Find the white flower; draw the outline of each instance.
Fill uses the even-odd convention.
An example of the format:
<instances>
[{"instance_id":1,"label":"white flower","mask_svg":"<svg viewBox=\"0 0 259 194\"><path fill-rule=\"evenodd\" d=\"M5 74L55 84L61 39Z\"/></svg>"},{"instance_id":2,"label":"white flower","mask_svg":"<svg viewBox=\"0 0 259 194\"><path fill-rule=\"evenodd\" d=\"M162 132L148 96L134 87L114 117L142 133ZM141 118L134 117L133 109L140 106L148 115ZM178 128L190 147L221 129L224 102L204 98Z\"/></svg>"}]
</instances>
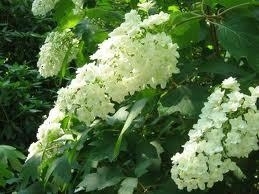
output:
<instances>
[{"instance_id":1,"label":"white flower","mask_svg":"<svg viewBox=\"0 0 259 194\"><path fill-rule=\"evenodd\" d=\"M76 14L80 13L83 9L84 4L84 0L72 0L72 1L75 5L74 11L73 9L74 14Z\"/></svg>"},{"instance_id":2,"label":"white flower","mask_svg":"<svg viewBox=\"0 0 259 194\"><path fill-rule=\"evenodd\" d=\"M239 92L239 83L233 78L228 78L222 82L221 86L215 89L215 90L208 98L208 102L205 103L198 121L189 132L189 139L183 147L184 147L183 153L178 153L172 157L172 165L171 174L172 178L178 186L179 189L187 188L187 192L197 188L203 189L211 187L215 184L214 183L223 180L223 175L229 171L233 171L236 175L240 177L244 176L242 172L235 162L232 161L232 157L240 158L243 157L248 157L249 153L259 149L258 143L259 125L259 112L255 105L259 89L255 88L249 88L252 96L249 96ZM198 163L203 166L195 167L196 163ZM193 144L194 146L190 148Z\"/></svg>"},{"instance_id":3,"label":"white flower","mask_svg":"<svg viewBox=\"0 0 259 194\"><path fill-rule=\"evenodd\" d=\"M32 11L34 15L38 15L43 16L45 15L53 9L55 8L55 5L61 0L34 0L32 4ZM75 14L77 14L79 12L83 9L84 0L73 0L71 1L75 4L74 13Z\"/></svg>"},{"instance_id":4,"label":"white flower","mask_svg":"<svg viewBox=\"0 0 259 194\"><path fill-rule=\"evenodd\" d=\"M141 0L143 1L139 1L141 2L136 5L139 7L139 9L144 11L147 12L155 5L155 2L151 0Z\"/></svg>"},{"instance_id":5,"label":"white flower","mask_svg":"<svg viewBox=\"0 0 259 194\"><path fill-rule=\"evenodd\" d=\"M32 4L32 11L34 15L40 15L44 16L45 15L54 8L57 2L59 2L59 0L34 0Z\"/></svg>"},{"instance_id":6,"label":"white flower","mask_svg":"<svg viewBox=\"0 0 259 194\"><path fill-rule=\"evenodd\" d=\"M231 77L228 77L230 78L224 80L222 83L222 88L227 89L237 90L238 92L240 84L237 82L235 78Z\"/></svg>"},{"instance_id":7,"label":"white flower","mask_svg":"<svg viewBox=\"0 0 259 194\"><path fill-rule=\"evenodd\" d=\"M37 65L39 69L40 74L44 77L48 77L50 76L57 75L62 67L63 63L68 62L69 62L76 57L77 51L78 53L79 40L75 38L74 34L71 32L72 31L68 29L62 32L51 32L47 37L43 46L41 47L39 55L40 56Z\"/></svg>"},{"instance_id":8,"label":"white flower","mask_svg":"<svg viewBox=\"0 0 259 194\"><path fill-rule=\"evenodd\" d=\"M257 97L255 96L251 96L245 95L244 97L244 101L242 105L243 108L249 108L255 110L257 109L256 105Z\"/></svg>"},{"instance_id":9,"label":"white flower","mask_svg":"<svg viewBox=\"0 0 259 194\"><path fill-rule=\"evenodd\" d=\"M28 154L29 153L26 159L26 161L31 158L31 157L36 155L39 154L41 154L39 153L43 150L41 150L41 146L39 141L35 142L34 142L29 146L28 150Z\"/></svg>"},{"instance_id":10,"label":"white flower","mask_svg":"<svg viewBox=\"0 0 259 194\"><path fill-rule=\"evenodd\" d=\"M253 87L249 87L249 90L251 94L251 96L259 98L259 86L258 86L254 88Z\"/></svg>"},{"instance_id":11,"label":"white flower","mask_svg":"<svg viewBox=\"0 0 259 194\"><path fill-rule=\"evenodd\" d=\"M28 150L29 153L27 157L27 160L33 156L42 153L49 146L57 139L64 134L64 130L61 127L61 122L65 117L64 111L63 113L58 106L55 106L54 108L50 110L48 117L44 122L38 129L37 135L37 139L38 141L31 144ZM63 144L61 143L55 143L58 144Z\"/></svg>"},{"instance_id":12,"label":"white flower","mask_svg":"<svg viewBox=\"0 0 259 194\"><path fill-rule=\"evenodd\" d=\"M169 20L170 16L169 14L162 12L161 12L158 14L152 15L146 19L144 19L141 25L141 27L148 28L152 28L156 25L159 25Z\"/></svg>"},{"instance_id":13,"label":"white flower","mask_svg":"<svg viewBox=\"0 0 259 194\"><path fill-rule=\"evenodd\" d=\"M122 23L119 27L114 29L109 35L111 37L122 36L120 35L124 36L126 35L133 36L140 32L141 32L140 25L142 21L140 16L136 10L131 10L130 12L125 14L125 22Z\"/></svg>"},{"instance_id":14,"label":"white flower","mask_svg":"<svg viewBox=\"0 0 259 194\"><path fill-rule=\"evenodd\" d=\"M149 32L150 26L146 24L146 29L142 26L143 22L137 12L134 10L125 15L125 22L109 34L109 38L99 45L98 50L89 58L93 61L77 70L76 76L68 86L59 90L57 100L54 108L49 114L49 116L39 128L37 136L41 146L36 148L40 150L44 149L53 143L57 143L55 140L66 132L62 127L61 123L65 116L76 118L89 126L96 119L106 119L107 116L115 112L114 104L122 102L126 96L132 95L137 91L150 87L155 88L159 86L163 88L174 73L180 72L176 65L177 64L179 55L177 51L178 46L172 42L171 37L163 32ZM71 44L71 40L75 40L72 31L67 31L69 35L65 34L64 37L59 34L52 34L48 37L40 55L38 65L43 76L50 76L57 73L62 65L63 58L68 54L73 53L69 55L69 59L73 58L75 52L71 52L71 47L77 45ZM152 21L164 14L160 14L152 17ZM58 150L58 146L64 144L61 143L54 147ZM161 21L155 25L164 23ZM51 157L51 151L47 152ZM154 23L149 24L154 26Z\"/></svg>"},{"instance_id":15,"label":"white flower","mask_svg":"<svg viewBox=\"0 0 259 194\"><path fill-rule=\"evenodd\" d=\"M222 88L216 88L214 92L208 97L208 100L209 104L213 105L211 106L215 105L217 107L222 101L223 97L225 93L225 91L223 90L220 89Z\"/></svg>"}]
</instances>

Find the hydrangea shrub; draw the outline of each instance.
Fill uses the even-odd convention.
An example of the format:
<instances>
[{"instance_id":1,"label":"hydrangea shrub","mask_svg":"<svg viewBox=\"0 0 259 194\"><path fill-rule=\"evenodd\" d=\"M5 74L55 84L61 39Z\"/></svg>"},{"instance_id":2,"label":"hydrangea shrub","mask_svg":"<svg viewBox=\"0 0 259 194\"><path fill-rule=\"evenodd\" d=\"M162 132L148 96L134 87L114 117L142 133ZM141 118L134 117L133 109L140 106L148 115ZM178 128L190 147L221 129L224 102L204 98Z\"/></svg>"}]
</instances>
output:
<instances>
[{"instance_id":1,"label":"hydrangea shrub","mask_svg":"<svg viewBox=\"0 0 259 194\"><path fill-rule=\"evenodd\" d=\"M210 193L219 191L217 185L222 184L231 191L235 189L235 177L239 184L248 180L251 192L258 191L257 166L253 155L258 153L259 115L257 104L259 89L257 77L258 67L255 51L258 47L256 35L258 31L256 15L258 11L257 2L253 1L245 2L213 1L166 3L162 1L129 1L128 7L119 2L97 1L91 5L87 2L70 0L69 18L72 22L67 21L66 25L58 26L56 31L50 33L41 49L38 64L40 74L45 77L57 75L71 62L85 61L85 65L78 64L75 76L68 85L58 90L56 102L42 125L38 127L37 141L31 144L24 171L32 166L36 169L37 176L23 174L29 186L30 178L43 185L43 190L47 192L50 187L54 193L63 192L134 193L171 193L186 188L187 193L197 189ZM43 16L52 11L62 12L60 6L56 6L60 1L42 1L34 0L32 8L33 14ZM246 173L241 163L246 159L254 162L255 169L252 174ZM124 21L117 26L117 16L125 12ZM242 14L235 12L239 9L243 10ZM252 9L249 13L245 9Z\"/></svg>"}]
</instances>

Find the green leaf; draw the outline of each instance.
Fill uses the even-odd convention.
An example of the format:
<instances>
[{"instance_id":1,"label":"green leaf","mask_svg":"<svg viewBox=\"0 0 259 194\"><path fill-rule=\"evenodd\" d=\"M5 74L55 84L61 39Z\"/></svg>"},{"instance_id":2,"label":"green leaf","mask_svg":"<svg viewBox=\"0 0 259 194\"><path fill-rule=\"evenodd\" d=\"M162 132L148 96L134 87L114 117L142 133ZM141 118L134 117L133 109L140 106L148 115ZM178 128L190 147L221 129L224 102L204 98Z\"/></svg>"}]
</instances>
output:
<instances>
[{"instance_id":1,"label":"green leaf","mask_svg":"<svg viewBox=\"0 0 259 194\"><path fill-rule=\"evenodd\" d=\"M147 158L146 158L142 160L138 162L138 163L134 171L135 175L138 177L140 177L148 172L148 168L152 165L152 160Z\"/></svg>"},{"instance_id":2,"label":"green leaf","mask_svg":"<svg viewBox=\"0 0 259 194\"><path fill-rule=\"evenodd\" d=\"M23 189L17 192L17 194L35 194L33 193L37 194L35 193L40 194L46 194L45 190L44 192L44 187L41 183L37 182L34 183L25 189Z\"/></svg>"},{"instance_id":3,"label":"green leaf","mask_svg":"<svg viewBox=\"0 0 259 194\"><path fill-rule=\"evenodd\" d=\"M87 158L86 156L86 161L84 167L84 172L88 174L90 172L91 168L97 168L99 162L105 159L107 159L110 161L114 160L113 159L114 153L114 148L116 140L117 140L113 133L107 133L102 136L100 136L98 141L94 141L89 145L94 146L86 151Z\"/></svg>"},{"instance_id":4,"label":"green leaf","mask_svg":"<svg viewBox=\"0 0 259 194\"><path fill-rule=\"evenodd\" d=\"M136 144L136 167L134 171L134 172L137 177L140 177L150 171L158 171L160 168L161 164L161 160L160 155L163 151L163 149L161 145L158 142L154 141L151 142L145 141L142 140Z\"/></svg>"},{"instance_id":5,"label":"green leaf","mask_svg":"<svg viewBox=\"0 0 259 194\"><path fill-rule=\"evenodd\" d=\"M161 155L164 151L163 147L161 145L158 141L153 141L149 143L154 146L157 152L158 157L160 158L160 153Z\"/></svg>"},{"instance_id":6,"label":"green leaf","mask_svg":"<svg viewBox=\"0 0 259 194\"><path fill-rule=\"evenodd\" d=\"M117 122L122 122L126 120L129 113L127 110L129 106L124 106L120 108L115 114L111 116L107 116L107 121L106 121L109 125L113 125Z\"/></svg>"},{"instance_id":7,"label":"green leaf","mask_svg":"<svg viewBox=\"0 0 259 194\"><path fill-rule=\"evenodd\" d=\"M204 3L212 7L218 4L219 4L226 7L227 8L238 5L246 3L255 2L255 0L205 0L205 2Z\"/></svg>"},{"instance_id":8,"label":"green leaf","mask_svg":"<svg viewBox=\"0 0 259 194\"><path fill-rule=\"evenodd\" d=\"M169 179L165 182L162 183L164 184L159 185L158 188L151 192L149 193L152 194L170 194L168 193L177 194L198 194L209 193L211 192L202 191L198 189L196 190L192 190L192 192L188 192L186 189L180 190L177 186L173 181L171 178Z\"/></svg>"},{"instance_id":9,"label":"green leaf","mask_svg":"<svg viewBox=\"0 0 259 194\"><path fill-rule=\"evenodd\" d=\"M37 154L35 154L35 155L28 159L25 163L22 169L20 176L21 177L23 181L22 182L22 187L24 187L31 181L35 181L39 176L39 168L42 158L41 160L41 155Z\"/></svg>"},{"instance_id":10,"label":"green leaf","mask_svg":"<svg viewBox=\"0 0 259 194\"><path fill-rule=\"evenodd\" d=\"M122 14L117 11L108 10L103 8L97 7L95 8L87 9L86 12L85 12L88 17L88 18L95 19L93 18L98 19L96 18L100 19L105 20L103 21L107 20L107 22L119 22L121 23L123 19L123 14Z\"/></svg>"},{"instance_id":11,"label":"green leaf","mask_svg":"<svg viewBox=\"0 0 259 194\"><path fill-rule=\"evenodd\" d=\"M54 182L58 185L63 185L70 182L71 176L71 166L69 163L68 159L65 155L59 158L58 158L51 163L48 170L47 171L44 182L45 181L47 183L51 175L53 176L53 182Z\"/></svg>"},{"instance_id":12,"label":"green leaf","mask_svg":"<svg viewBox=\"0 0 259 194\"><path fill-rule=\"evenodd\" d=\"M205 62L201 63L198 67L198 72L203 72L217 74L228 76L242 76L250 74L241 68L237 66L230 63L225 63L223 59L215 59L217 60L212 60Z\"/></svg>"},{"instance_id":13,"label":"green leaf","mask_svg":"<svg viewBox=\"0 0 259 194\"><path fill-rule=\"evenodd\" d=\"M121 186L118 192L118 194L133 194L135 188L137 187L138 183L138 179L136 178L130 177L125 178L122 182L121 185Z\"/></svg>"},{"instance_id":14,"label":"green leaf","mask_svg":"<svg viewBox=\"0 0 259 194\"><path fill-rule=\"evenodd\" d=\"M0 161L7 164L8 161L13 170L20 171L22 167L21 161L19 160L24 160L25 158L25 157L21 152L17 151L14 147L6 145L0 145Z\"/></svg>"},{"instance_id":15,"label":"green leaf","mask_svg":"<svg viewBox=\"0 0 259 194\"><path fill-rule=\"evenodd\" d=\"M135 103L131 109L126 121L120 134L115 146L114 153L114 158L116 158L118 156L122 139L123 135L130 126L133 121L141 112L147 102L147 99L145 98L140 100L139 100L136 102Z\"/></svg>"},{"instance_id":16,"label":"green leaf","mask_svg":"<svg viewBox=\"0 0 259 194\"><path fill-rule=\"evenodd\" d=\"M8 179L12 177L13 177L13 173L9 170L7 164L0 162L0 187L3 186L5 186L7 182Z\"/></svg>"},{"instance_id":17,"label":"green leaf","mask_svg":"<svg viewBox=\"0 0 259 194\"><path fill-rule=\"evenodd\" d=\"M82 188L84 188L86 192L97 190L101 190L107 187L109 187L117 184L121 181L123 177L122 173L117 169L119 168L115 168L101 167L103 168L98 168L96 173L87 174L84 178L82 182L77 186L78 189L76 190L82 190Z\"/></svg>"},{"instance_id":18,"label":"green leaf","mask_svg":"<svg viewBox=\"0 0 259 194\"><path fill-rule=\"evenodd\" d=\"M60 1L56 4L55 9L55 13L54 17L58 23L58 27L61 29L72 28L77 25L84 16L82 13L78 14L74 14L74 12L73 10L75 7L74 3L70 0L65 0L67 1Z\"/></svg>"},{"instance_id":19,"label":"green leaf","mask_svg":"<svg viewBox=\"0 0 259 194\"><path fill-rule=\"evenodd\" d=\"M259 35L258 21L252 18L240 17L236 15L232 15L229 19L225 21L221 24L218 24L218 30L217 30L220 43L229 53L238 59L242 57L248 58L247 59L249 64L252 68L258 72L259 70L259 57L258 53L259 47L259 40L258 33Z\"/></svg>"},{"instance_id":20,"label":"green leaf","mask_svg":"<svg viewBox=\"0 0 259 194\"><path fill-rule=\"evenodd\" d=\"M172 31L172 39L178 44L180 48L185 47L191 46L192 44L200 41L201 39L200 23L199 22L200 19L198 18L195 19L195 16L189 13L181 13L181 12L177 14L173 13L172 18L171 24L173 28Z\"/></svg>"},{"instance_id":21,"label":"green leaf","mask_svg":"<svg viewBox=\"0 0 259 194\"><path fill-rule=\"evenodd\" d=\"M205 100L208 95L207 89L205 88L194 86L180 86L180 87L168 91L166 94L162 96L159 102L158 111L160 116L170 115L171 114L176 112L180 112L183 115L193 117L197 117L200 112L201 109Z\"/></svg>"}]
</instances>

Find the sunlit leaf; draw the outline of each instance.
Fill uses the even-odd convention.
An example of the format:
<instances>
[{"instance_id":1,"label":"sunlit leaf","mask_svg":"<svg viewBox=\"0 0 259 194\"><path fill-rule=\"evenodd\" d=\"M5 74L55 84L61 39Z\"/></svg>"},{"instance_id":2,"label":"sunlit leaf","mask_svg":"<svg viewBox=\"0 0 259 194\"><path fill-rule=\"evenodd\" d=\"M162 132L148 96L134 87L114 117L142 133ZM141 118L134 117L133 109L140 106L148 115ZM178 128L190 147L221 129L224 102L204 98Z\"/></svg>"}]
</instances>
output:
<instances>
[{"instance_id":1,"label":"sunlit leaf","mask_svg":"<svg viewBox=\"0 0 259 194\"><path fill-rule=\"evenodd\" d=\"M118 192L118 194L133 194L134 190L137 186L138 182L138 179L136 178L130 177L125 178L122 182L121 185L121 186Z\"/></svg>"},{"instance_id":2,"label":"sunlit leaf","mask_svg":"<svg viewBox=\"0 0 259 194\"><path fill-rule=\"evenodd\" d=\"M123 127L120 134L115 146L114 153L114 157L116 158L119 153L121 143L123 135L130 126L133 121L141 112L145 105L147 101L147 99L145 98L135 102L135 103L131 109Z\"/></svg>"}]
</instances>

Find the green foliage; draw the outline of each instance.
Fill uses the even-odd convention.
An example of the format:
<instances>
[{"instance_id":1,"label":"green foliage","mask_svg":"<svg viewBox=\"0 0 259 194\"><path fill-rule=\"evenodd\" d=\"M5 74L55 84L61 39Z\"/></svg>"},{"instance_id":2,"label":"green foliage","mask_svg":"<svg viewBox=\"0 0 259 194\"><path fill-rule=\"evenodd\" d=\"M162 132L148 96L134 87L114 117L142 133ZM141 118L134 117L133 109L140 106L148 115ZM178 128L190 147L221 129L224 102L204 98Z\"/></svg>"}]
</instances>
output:
<instances>
[{"instance_id":1,"label":"green foliage","mask_svg":"<svg viewBox=\"0 0 259 194\"><path fill-rule=\"evenodd\" d=\"M171 193L188 193L184 190L180 191L170 178L171 156L182 150L181 146L187 139L187 134L197 120L204 102L213 88L228 76L234 76L242 80L242 85L255 84L258 80L257 74L250 74L258 69L257 41L258 27L258 8L255 1L209 1L157 1L157 5L149 13L156 12L160 9L170 12L171 16L169 24L164 29L171 34L172 38L179 46L180 57L179 62L180 73L172 79L164 90L155 90L147 89L127 98L121 105L116 105L117 112L113 115L108 116L107 121L97 120L89 127L72 118L65 119L64 126L68 126L66 134L54 142L61 141L62 145L53 157L46 157L47 153L40 153L38 157L29 159L26 163L21 174L25 180L20 189L22 191L39 187L45 192L90 193L119 193L123 194L142 193L162 194ZM124 13L131 8L136 8L137 1L116 1L86 1L84 14L87 18L81 15L73 16L73 5L70 0L65 3L60 2L54 9L55 19L60 29L73 28L78 37L82 37L81 50L76 62L79 67L89 60L89 56L97 49L97 44L103 41L111 30L118 26L122 20ZM234 178L232 174L227 174L225 182L219 183L213 188L202 191L195 191L191 193L226 193L230 191L241 193L245 190L254 193L258 192L255 186L257 180L258 164L254 163L253 170L246 173L247 179L242 182ZM245 189L238 191L238 185L243 185ZM243 162L243 168L247 169L248 165ZM253 157L258 156L258 152L254 152ZM251 160L259 162L256 158ZM28 169L34 169L30 173Z\"/></svg>"},{"instance_id":2,"label":"green foliage","mask_svg":"<svg viewBox=\"0 0 259 194\"><path fill-rule=\"evenodd\" d=\"M109 187L115 185L119 183L123 177L123 176L120 171L116 168L111 168L104 167L100 168L97 168L97 172L95 173L87 174L82 181L78 186L80 188L82 188L83 187L86 192L98 190L101 190L107 187Z\"/></svg>"},{"instance_id":3,"label":"green foliage","mask_svg":"<svg viewBox=\"0 0 259 194\"><path fill-rule=\"evenodd\" d=\"M172 13L172 24L171 22L172 27L171 32L172 30L172 36L175 42L181 47L187 47L194 43L196 43L200 41L202 37L201 32L200 22L200 18L198 17L195 19L194 15L189 12L182 12L178 11Z\"/></svg>"},{"instance_id":4,"label":"green foliage","mask_svg":"<svg viewBox=\"0 0 259 194\"><path fill-rule=\"evenodd\" d=\"M129 177L125 178L121 183L121 186L118 192L118 194L131 194L133 193L135 188L136 188L138 183L138 179L136 178Z\"/></svg>"},{"instance_id":5,"label":"green foliage","mask_svg":"<svg viewBox=\"0 0 259 194\"><path fill-rule=\"evenodd\" d=\"M32 15L31 10L31 0L22 0L24 1L16 0L1 0L0 5L0 37L1 41L0 48L0 58L7 59L9 64L17 62L21 64L26 63L31 65L35 65L39 51L39 45L43 43L45 38L44 33L52 30L55 25L54 20L49 17L43 18L36 18Z\"/></svg>"},{"instance_id":6,"label":"green foliage","mask_svg":"<svg viewBox=\"0 0 259 194\"><path fill-rule=\"evenodd\" d=\"M227 8L234 6L238 6L242 4L247 4L257 1L255 0L234 0L236 1L228 0L216 0L218 1L212 0L205 0L205 3L211 6L221 5Z\"/></svg>"},{"instance_id":7,"label":"green foliage","mask_svg":"<svg viewBox=\"0 0 259 194\"><path fill-rule=\"evenodd\" d=\"M7 144L11 144L16 147L25 148L29 146L31 142L35 139L36 130L38 126L42 121L42 116L46 114L51 105L51 103L54 99L55 91L48 88L55 88L55 80L44 80L40 78L36 70L25 65L14 64L12 65L6 64L3 60L0 64L0 117L1 135L0 139L1 143ZM41 89L42 86L46 89Z\"/></svg>"},{"instance_id":8,"label":"green foliage","mask_svg":"<svg viewBox=\"0 0 259 194\"><path fill-rule=\"evenodd\" d=\"M2 188L6 187L6 188L10 189L10 190L14 188L15 184L17 184L19 181L17 174L21 171L22 167L22 163L25 158L25 157L22 153L18 151L13 147L6 145L0 145L0 191L2 191Z\"/></svg>"},{"instance_id":9,"label":"green foliage","mask_svg":"<svg viewBox=\"0 0 259 194\"><path fill-rule=\"evenodd\" d=\"M115 149L114 151L114 155L116 158L119 153L119 151L123 135L130 126L133 121L138 115L144 107L146 103L147 99L142 99L138 101L137 101L133 106L129 113L127 118L123 127L116 143Z\"/></svg>"},{"instance_id":10,"label":"green foliage","mask_svg":"<svg viewBox=\"0 0 259 194\"><path fill-rule=\"evenodd\" d=\"M4 186L19 173L20 179L14 181L18 185L15 189L19 194L36 193L54 193L134 194L148 193L152 194L189 193L185 190L179 190L170 177L171 158L175 153L183 151L181 146L188 140L187 134L199 117L203 104L212 90L225 78L229 76L236 76L243 86L254 85L259 82L258 35L259 26L258 19L259 8L258 1L234 1L226 0L216 1L212 0L198 1L167 1L157 0L156 6L149 10L150 14L163 10L171 14L170 20L164 29L179 46L180 57L178 66L181 72L170 80L165 89L146 89L126 98L123 103L114 105L117 111L114 115L109 115L106 120L96 119L89 127L69 115L64 119L62 125L66 130L64 135L58 138L53 137L50 148L44 150L26 161L21 170L20 161L25 157L11 147L0 147L0 152L3 156L0 162L0 186ZM3 142L10 144L15 136L17 146L24 142L32 142L31 137L28 141L25 137L36 129L41 117L49 107L54 95L48 87L53 88L52 80L43 80L37 77L35 71L27 66L3 64L0 68L0 113L2 132ZM70 78L74 68L79 67L89 61L89 56L97 50L97 45L107 38L109 32L119 25L123 19L123 15L131 9L137 7L138 0L113 1L107 0L85 1L83 12L77 13L73 12L74 4L70 1L60 0L53 11L58 30L63 30L69 28L81 39L80 50L76 60L71 63L68 71L64 71L62 78ZM248 159L242 159L235 161L244 169L246 180L238 180L231 173L227 174L223 182L217 183L213 188L202 191L194 191L190 193L235 193L239 194L248 193L258 193L259 151L251 153ZM14 106L18 107L19 112L12 110ZM16 130L16 137L12 131L12 127ZM42 97L36 99L36 94ZM45 19L37 18L40 22ZM24 136L19 136L20 131Z\"/></svg>"},{"instance_id":11,"label":"green foliage","mask_svg":"<svg viewBox=\"0 0 259 194\"><path fill-rule=\"evenodd\" d=\"M259 43L258 35L259 31L258 27L259 23L258 22L255 18L249 17L239 17L239 15L234 14L236 15L231 15L224 21L218 26L218 34L219 40L221 44L224 48L225 49L230 52L230 54L237 58L238 61L241 57L245 57L250 65L255 71L259 70L258 63L259 65L259 60L257 52Z\"/></svg>"},{"instance_id":12,"label":"green foliage","mask_svg":"<svg viewBox=\"0 0 259 194\"><path fill-rule=\"evenodd\" d=\"M66 0L68 1L61 1L56 4L55 9L55 13L54 17L58 24L58 26L60 29L73 28L83 17L83 13L78 14L74 14L73 9L75 8L74 3L70 0Z\"/></svg>"},{"instance_id":13,"label":"green foliage","mask_svg":"<svg viewBox=\"0 0 259 194\"><path fill-rule=\"evenodd\" d=\"M159 104L158 111L161 116L173 114L172 113L178 112L182 115L192 117L190 116L194 116L196 119L200 112L200 111L203 105L203 103L208 95L207 90L207 88L203 88L195 86L181 86L177 88L170 90L164 95L162 96L160 101Z\"/></svg>"}]
</instances>

